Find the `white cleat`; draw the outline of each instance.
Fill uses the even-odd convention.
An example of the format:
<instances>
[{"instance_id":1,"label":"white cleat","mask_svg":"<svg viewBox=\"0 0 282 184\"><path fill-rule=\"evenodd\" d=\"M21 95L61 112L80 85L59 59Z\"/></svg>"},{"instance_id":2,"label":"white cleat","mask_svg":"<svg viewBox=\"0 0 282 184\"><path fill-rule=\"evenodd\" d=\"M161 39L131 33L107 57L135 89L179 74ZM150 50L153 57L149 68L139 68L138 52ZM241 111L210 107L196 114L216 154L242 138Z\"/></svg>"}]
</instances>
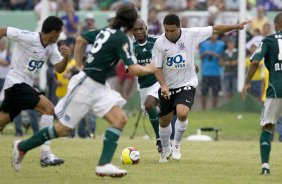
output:
<instances>
[{"instance_id":1,"label":"white cleat","mask_svg":"<svg viewBox=\"0 0 282 184\"><path fill-rule=\"evenodd\" d=\"M109 163L101 166L96 166L96 175L98 176L105 177L103 176L118 177L122 177L126 175L128 171L120 169L112 164L110 163Z\"/></svg>"},{"instance_id":2,"label":"white cleat","mask_svg":"<svg viewBox=\"0 0 282 184\"><path fill-rule=\"evenodd\" d=\"M23 159L25 154L19 151L18 148L18 144L22 141L20 140L15 140L13 146L12 145L13 150L12 155L12 167L13 167L15 171L19 172L20 168L20 163Z\"/></svg>"},{"instance_id":3,"label":"white cleat","mask_svg":"<svg viewBox=\"0 0 282 184\"><path fill-rule=\"evenodd\" d=\"M159 161L159 163L164 163L168 162L168 161L172 154L172 150L170 146L170 150L168 152L162 151Z\"/></svg>"},{"instance_id":4,"label":"white cleat","mask_svg":"<svg viewBox=\"0 0 282 184\"><path fill-rule=\"evenodd\" d=\"M43 167L51 166L55 166L60 165L64 163L64 160L60 158L54 154L53 153L49 153L46 157L40 159L40 165Z\"/></svg>"},{"instance_id":5,"label":"white cleat","mask_svg":"<svg viewBox=\"0 0 282 184\"><path fill-rule=\"evenodd\" d=\"M180 160L181 158L180 145L173 145L172 148L173 152L172 150L172 158L175 160Z\"/></svg>"}]
</instances>

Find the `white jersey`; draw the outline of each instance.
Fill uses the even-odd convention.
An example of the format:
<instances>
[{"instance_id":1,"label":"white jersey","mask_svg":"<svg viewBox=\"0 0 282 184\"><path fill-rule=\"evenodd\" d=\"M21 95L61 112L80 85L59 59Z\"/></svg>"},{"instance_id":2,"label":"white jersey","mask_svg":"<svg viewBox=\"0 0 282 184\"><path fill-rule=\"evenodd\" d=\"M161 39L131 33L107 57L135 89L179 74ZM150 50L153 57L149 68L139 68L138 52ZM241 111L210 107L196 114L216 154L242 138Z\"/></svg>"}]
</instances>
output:
<instances>
[{"instance_id":1,"label":"white jersey","mask_svg":"<svg viewBox=\"0 0 282 184\"><path fill-rule=\"evenodd\" d=\"M7 29L7 37L10 38L16 42L12 55L11 68L7 76L4 88L8 88L17 83L25 83L31 86L35 85L34 84L34 80L39 77L39 72L44 63L45 62L50 61L54 65L60 62L63 58L58 49L57 44L50 44L44 48L41 41L40 34L37 32L32 32L9 27Z\"/></svg>"},{"instance_id":2,"label":"white jersey","mask_svg":"<svg viewBox=\"0 0 282 184\"><path fill-rule=\"evenodd\" d=\"M196 88L198 84L198 80L195 69L194 62L194 56L197 45L201 42L207 39L212 36L213 32L212 25L207 27L182 28L181 29L181 35L179 39L174 43L170 41L166 38L165 34L162 34L156 41L153 50L153 60L159 68L163 69L164 78L167 85L172 89L178 88L184 86L192 86Z\"/></svg>"}]
</instances>

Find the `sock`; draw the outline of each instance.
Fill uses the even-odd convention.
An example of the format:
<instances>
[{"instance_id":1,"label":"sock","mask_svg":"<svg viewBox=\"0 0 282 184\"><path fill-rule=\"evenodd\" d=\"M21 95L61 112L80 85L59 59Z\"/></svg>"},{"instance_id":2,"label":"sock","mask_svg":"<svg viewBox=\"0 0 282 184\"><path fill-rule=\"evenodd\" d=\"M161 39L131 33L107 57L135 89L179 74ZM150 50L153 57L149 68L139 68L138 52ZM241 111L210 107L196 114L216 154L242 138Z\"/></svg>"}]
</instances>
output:
<instances>
[{"instance_id":1,"label":"sock","mask_svg":"<svg viewBox=\"0 0 282 184\"><path fill-rule=\"evenodd\" d=\"M44 142L58 137L54 126L49 126L51 127L47 127L40 130L28 139L20 142L18 146L18 149L23 152L25 153L30 150L43 144Z\"/></svg>"},{"instance_id":2,"label":"sock","mask_svg":"<svg viewBox=\"0 0 282 184\"><path fill-rule=\"evenodd\" d=\"M158 112L156 108L151 109L153 110L147 112L149 116L149 119L154 130L156 137L156 139L159 139L159 119Z\"/></svg>"},{"instance_id":3,"label":"sock","mask_svg":"<svg viewBox=\"0 0 282 184\"><path fill-rule=\"evenodd\" d=\"M260 140L260 146L261 160L262 164L267 163L269 163L269 157L271 149L271 139L272 133L268 131L263 130L261 133Z\"/></svg>"},{"instance_id":4,"label":"sock","mask_svg":"<svg viewBox=\"0 0 282 184\"><path fill-rule=\"evenodd\" d=\"M52 115L48 115L44 114L41 116L40 127L41 129L47 127L51 126L53 124L54 116ZM47 155L51 153L51 149L50 147L51 141L46 141L41 147L41 157L43 158L47 157Z\"/></svg>"},{"instance_id":5,"label":"sock","mask_svg":"<svg viewBox=\"0 0 282 184\"><path fill-rule=\"evenodd\" d=\"M185 121L181 121L178 119L176 120L175 125L175 129L174 142L173 140L174 145L180 145L181 143L182 138L185 131L187 127L188 123L188 117Z\"/></svg>"},{"instance_id":6,"label":"sock","mask_svg":"<svg viewBox=\"0 0 282 184\"><path fill-rule=\"evenodd\" d=\"M116 128L110 127L106 130L104 137L102 153L100 157L100 159L98 165L103 165L111 162L113 156L117 147L117 142L121 134L121 130Z\"/></svg>"},{"instance_id":7,"label":"sock","mask_svg":"<svg viewBox=\"0 0 282 184\"><path fill-rule=\"evenodd\" d=\"M163 147L163 151L167 152L170 151L170 136L172 131L171 124L167 125L169 126L163 128L159 126L159 134L161 142Z\"/></svg>"},{"instance_id":8,"label":"sock","mask_svg":"<svg viewBox=\"0 0 282 184\"><path fill-rule=\"evenodd\" d=\"M172 131L170 138L172 141L174 139L175 129L175 123L177 119L177 116L175 115L173 115L173 117L171 121Z\"/></svg>"}]
</instances>

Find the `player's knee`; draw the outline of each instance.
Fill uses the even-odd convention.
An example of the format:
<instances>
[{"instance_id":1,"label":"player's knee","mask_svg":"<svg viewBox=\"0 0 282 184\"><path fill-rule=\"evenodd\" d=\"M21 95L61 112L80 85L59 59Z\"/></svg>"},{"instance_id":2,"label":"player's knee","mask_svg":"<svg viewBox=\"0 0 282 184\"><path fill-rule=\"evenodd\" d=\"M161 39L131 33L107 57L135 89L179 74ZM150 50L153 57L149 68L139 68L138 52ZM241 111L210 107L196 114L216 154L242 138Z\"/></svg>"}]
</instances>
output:
<instances>
[{"instance_id":1,"label":"player's knee","mask_svg":"<svg viewBox=\"0 0 282 184\"><path fill-rule=\"evenodd\" d=\"M54 115L55 111L54 113L54 106L52 105L50 105L43 109L44 113L42 114L50 115Z\"/></svg>"},{"instance_id":2,"label":"player's knee","mask_svg":"<svg viewBox=\"0 0 282 184\"><path fill-rule=\"evenodd\" d=\"M180 111L182 112L177 113L177 118L181 121L185 121L186 120L188 115L187 112Z\"/></svg>"},{"instance_id":3,"label":"player's knee","mask_svg":"<svg viewBox=\"0 0 282 184\"><path fill-rule=\"evenodd\" d=\"M116 120L116 121L113 126L121 129L124 128L127 122L127 117L124 115L120 115Z\"/></svg>"},{"instance_id":4,"label":"player's knee","mask_svg":"<svg viewBox=\"0 0 282 184\"><path fill-rule=\"evenodd\" d=\"M154 107L155 106L151 103L146 103L144 104L146 112L150 112Z\"/></svg>"},{"instance_id":5,"label":"player's knee","mask_svg":"<svg viewBox=\"0 0 282 184\"><path fill-rule=\"evenodd\" d=\"M57 135L60 137L64 137L68 135L69 135L69 133L73 130L71 128L67 127L60 123L57 123L55 127Z\"/></svg>"},{"instance_id":6,"label":"player's knee","mask_svg":"<svg viewBox=\"0 0 282 184\"><path fill-rule=\"evenodd\" d=\"M263 130L270 131L274 130L273 129L273 124L271 123L267 123L269 124L265 124L263 127Z\"/></svg>"}]
</instances>

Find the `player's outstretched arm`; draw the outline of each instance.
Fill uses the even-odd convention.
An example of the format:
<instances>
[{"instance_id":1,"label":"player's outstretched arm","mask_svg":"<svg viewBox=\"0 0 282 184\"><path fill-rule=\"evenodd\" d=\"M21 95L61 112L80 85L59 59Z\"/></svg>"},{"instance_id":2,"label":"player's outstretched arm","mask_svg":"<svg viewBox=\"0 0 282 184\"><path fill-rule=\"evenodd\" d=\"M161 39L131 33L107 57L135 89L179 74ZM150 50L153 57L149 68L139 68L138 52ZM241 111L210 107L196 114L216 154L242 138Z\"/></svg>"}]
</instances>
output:
<instances>
[{"instance_id":1,"label":"player's outstretched arm","mask_svg":"<svg viewBox=\"0 0 282 184\"><path fill-rule=\"evenodd\" d=\"M7 32L7 28L0 28L0 39L5 36L6 36Z\"/></svg>"},{"instance_id":2,"label":"player's outstretched arm","mask_svg":"<svg viewBox=\"0 0 282 184\"><path fill-rule=\"evenodd\" d=\"M85 50L86 47L88 43L87 40L85 40L82 36L78 36L76 39L76 41L74 51L74 57L76 62L76 66L79 71L81 71L83 68L83 58Z\"/></svg>"},{"instance_id":3,"label":"player's outstretched arm","mask_svg":"<svg viewBox=\"0 0 282 184\"><path fill-rule=\"evenodd\" d=\"M248 90L249 92L250 86L250 82L258 68L260 63L258 62L260 61L254 61L256 60L252 61L248 70L246 79L241 93L241 97L244 101L245 100Z\"/></svg>"},{"instance_id":4,"label":"player's outstretched arm","mask_svg":"<svg viewBox=\"0 0 282 184\"><path fill-rule=\"evenodd\" d=\"M245 28L245 25L249 24L251 21L252 20L248 20L243 22L242 22L238 24L230 25L214 25L213 28L213 34L219 34L235 30L241 30Z\"/></svg>"},{"instance_id":5,"label":"player's outstretched arm","mask_svg":"<svg viewBox=\"0 0 282 184\"><path fill-rule=\"evenodd\" d=\"M128 69L129 73L139 76L148 75L146 74L154 73L157 69L155 65L156 64L150 63L152 64L149 64L145 66L144 66L137 64L133 64L129 66L128 65Z\"/></svg>"}]
</instances>

